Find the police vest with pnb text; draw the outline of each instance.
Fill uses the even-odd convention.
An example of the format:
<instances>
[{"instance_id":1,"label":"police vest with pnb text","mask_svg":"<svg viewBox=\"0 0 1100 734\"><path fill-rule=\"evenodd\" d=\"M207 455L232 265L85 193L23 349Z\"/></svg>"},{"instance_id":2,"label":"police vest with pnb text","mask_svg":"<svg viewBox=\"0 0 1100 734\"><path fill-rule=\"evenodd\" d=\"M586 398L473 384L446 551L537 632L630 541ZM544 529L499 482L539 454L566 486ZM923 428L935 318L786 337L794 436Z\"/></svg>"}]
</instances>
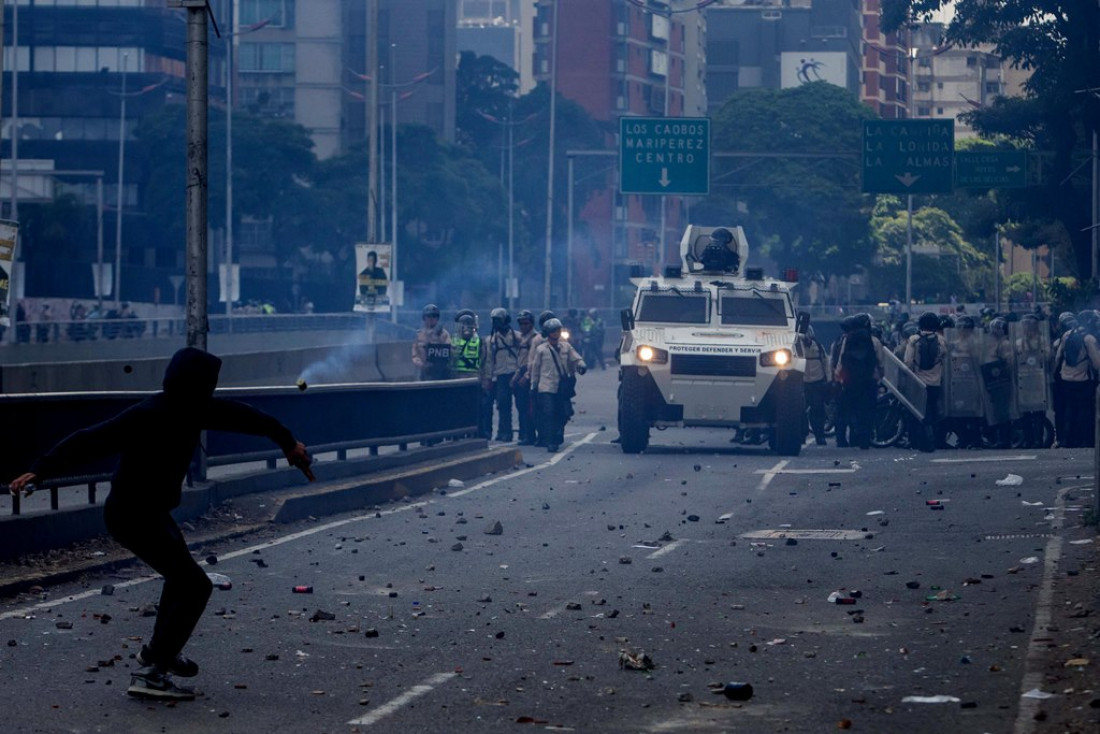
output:
<instances>
[{"instance_id":1,"label":"police vest with pnb text","mask_svg":"<svg viewBox=\"0 0 1100 734\"><path fill-rule=\"evenodd\" d=\"M472 338L464 341L460 339L453 344L453 350L456 359L454 369L459 372L466 372L475 373L480 371L481 365L481 345L479 337L475 336Z\"/></svg>"}]
</instances>

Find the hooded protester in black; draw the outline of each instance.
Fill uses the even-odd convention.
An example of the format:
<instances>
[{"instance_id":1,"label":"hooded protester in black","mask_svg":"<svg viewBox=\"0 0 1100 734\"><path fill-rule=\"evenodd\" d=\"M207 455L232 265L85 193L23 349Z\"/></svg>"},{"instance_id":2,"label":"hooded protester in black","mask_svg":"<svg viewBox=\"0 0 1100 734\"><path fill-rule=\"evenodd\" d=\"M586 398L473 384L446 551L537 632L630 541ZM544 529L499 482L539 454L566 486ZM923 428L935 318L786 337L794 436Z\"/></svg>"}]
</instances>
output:
<instances>
[{"instance_id":1,"label":"hooded protester in black","mask_svg":"<svg viewBox=\"0 0 1100 734\"><path fill-rule=\"evenodd\" d=\"M119 456L104 509L104 520L111 535L165 578L153 638L138 656L139 663L153 668L150 679L171 671L181 675L196 675L198 666L180 655L204 609L213 587L208 577L191 556L184 539L170 512L180 504L183 481L204 429L267 436L283 450L289 461L313 481L308 452L286 427L271 416L244 403L213 397L222 360L190 346L176 352L165 372L162 390L108 420L70 435L33 463L30 471L10 483L13 494L36 481L64 475L83 464L112 455Z\"/></svg>"}]
</instances>

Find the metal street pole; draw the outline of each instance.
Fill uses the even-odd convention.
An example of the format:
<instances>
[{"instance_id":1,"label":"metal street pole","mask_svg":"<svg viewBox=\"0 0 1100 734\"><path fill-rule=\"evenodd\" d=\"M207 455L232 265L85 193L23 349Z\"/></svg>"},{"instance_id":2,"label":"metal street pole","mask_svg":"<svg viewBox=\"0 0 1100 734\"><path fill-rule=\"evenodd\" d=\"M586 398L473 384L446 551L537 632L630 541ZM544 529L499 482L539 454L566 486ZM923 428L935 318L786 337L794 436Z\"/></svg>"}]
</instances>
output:
<instances>
[{"instance_id":1,"label":"metal street pole","mask_svg":"<svg viewBox=\"0 0 1100 734\"><path fill-rule=\"evenodd\" d=\"M367 232L367 243L377 243L377 231L378 149L377 131L378 121L378 0L367 0L366 37L366 64L368 80L367 119L368 173Z\"/></svg>"},{"instance_id":2,"label":"metal street pole","mask_svg":"<svg viewBox=\"0 0 1100 734\"><path fill-rule=\"evenodd\" d=\"M187 243L186 264L187 286L187 345L206 351L209 327L207 309L208 133L208 40L206 3L187 5L187 111L186 237ZM205 476L205 466L200 466L200 475Z\"/></svg>"},{"instance_id":3,"label":"metal street pole","mask_svg":"<svg viewBox=\"0 0 1100 734\"><path fill-rule=\"evenodd\" d=\"M19 5L18 0L13 0L12 7L12 40L11 55L12 59L11 80L11 198L10 211L11 219L18 221L18 181L19 177L18 164L19 160L18 149L20 134L18 80L18 13Z\"/></svg>"},{"instance_id":4,"label":"metal street pole","mask_svg":"<svg viewBox=\"0 0 1100 734\"><path fill-rule=\"evenodd\" d=\"M104 291L103 275L104 237L103 225L104 199L103 176L99 175L96 180L97 220L97 260L95 281L98 309L102 316L102 311Z\"/></svg>"},{"instance_id":5,"label":"metal street pole","mask_svg":"<svg viewBox=\"0 0 1100 734\"><path fill-rule=\"evenodd\" d=\"M508 283L506 287L508 296L508 307L510 312L515 309L514 270L514 139L513 114L513 103L510 98L509 103L508 128L508 257Z\"/></svg>"},{"instance_id":6,"label":"metal street pole","mask_svg":"<svg viewBox=\"0 0 1100 734\"><path fill-rule=\"evenodd\" d=\"M567 159L568 182L567 195L567 245L566 258L567 264L566 275L566 305L573 304L572 282L573 278L573 254L574 220L574 157L568 154Z\"/></svg>"},{"instance_id":7,"label":"metal street pole","mask_svg":"<svg viewBox=\"0 0 1100 734\"><path fill-rule=\"evenodd\" d=\"M122 87L121 96L118 165L118 174L116 200L115 270L113 280L114 299L116 308L120 305L122 231L123 219L124 195L124 168L127 89L128 53L124 53L122 63Z\"/></svg>"},{"instance_id":8,"label":"metal street pole","mask_svg":"<svg viewBox=\"0 0 1100 734\"><path fill-rule=\"evenodd\" d=\"M390 277L395 284L398 279L398 194L397 135L397 104L398 96L396 86L391 92L391 200L391 270ZM396 305L391 306L392 321L396 323L398 318Z\"/></svg>"},{"instance_id":9,"label":"metal street pole","mask_svg":"<svg viewBox=\"0 0 1100 734\"><path fill-rule=\"evenodd\" d=\"M669 117L672 67L672 9L670 4L665 15L668 27L666 42L666 64L664 84L663 117ZM666 245L667 213L666 209L667 195L660 194L660 229L658 246L659 250L657 268L658 274L663 273L664 265L668 261Z\"/></svg>"},{"instance_id":10,"label":"metal street pole","mask_svg":"<svg viewBox=\"0 0 1100 734\"><path fill-rule=\"evenodd\" d=\"M547 193L546 231L544 277L544 308L550 310L551 304L552 252L554 188L556 109L558 14L557 4L552 2L549 6L553 13L553 22L551 30L550 67L550 106Z\"/></svg>"},{"instance_id":11,"label":"metal street pole","mask_svg":"<svg viewBox=\"0 0 1100 734\"><path fill-rule=\"evenodd\" d=\"M906 254L906 271L905 294L905 301L907 309L912 305L912 241L913 237L912 222L913 198L911 194L907 196L907 231Z\"/></svg>"},{"instance_id":12,"label":"metal street pole","mask_svg":"<svg viewBox=\"0 0 1100 734\"><path fill-rule=\"evenodd\" d=\"M236 41L234 9L234 2L228 2L228 26L226 60L227 77L226 86L226 217L225 241L226 289L225 313L228 318L232 315L233 299L233 286L236 280L233 270L233 248L234 244L233 229L233 119L234 93L233 89L234 75L234 45ZM232 319L226 318L227 327L232 331Z\"/></svg>"}]
</instances>

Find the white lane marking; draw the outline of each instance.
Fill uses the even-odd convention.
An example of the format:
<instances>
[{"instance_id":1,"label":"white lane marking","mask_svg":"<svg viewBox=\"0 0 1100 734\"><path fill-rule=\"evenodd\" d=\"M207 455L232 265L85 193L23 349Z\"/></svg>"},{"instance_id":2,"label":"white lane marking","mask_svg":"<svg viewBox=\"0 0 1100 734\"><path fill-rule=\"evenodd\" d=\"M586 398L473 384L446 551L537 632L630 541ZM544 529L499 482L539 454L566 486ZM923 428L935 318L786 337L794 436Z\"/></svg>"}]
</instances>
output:
<instances>
[{"instance_id":1,"label":"white lane marking","mask_svg":"<svg viewBox=\"0 0 1100 734\"><path fill-rule=\"evenodd\" d=\"M376 513L372 512L368 515L360 515L331 522L294 533L249 547L219 555L219 561L225 561L295 541L320 533L351 524L374 518ZM582 439L569 445L560 452L553 455L548 461L490 479L458 492L451 492L446 496L455 497L485 488L491 485L556 465L575 449L593 440L598 434L594 432L587 435ZM7 612L0 613L0 621L15 618L21 618L40 610L87 599L102 594L101 589L94 589L69 596L62 599L51 600ZM161 576L153 574L114 584L116 590L157 580ZM407 511L428 505L427 500L381 511L377 514L385 515ZM200 566L206 566L205 561L199 561Z\"/></svg>"},{"instance_id":2,"label":"white lane marking","mask_svg":"<svg viewBox=\"0 0 1100 734\"><path fill-rule=\"evenodd\" d=\"M762 479L757 489L762 492L771 482L779 472L780 472L790 463L789 460L780 460L771 470L764 470Z\"/></svg>"},{"instance_id":3,"label":"white lane marking","mask_svg":"<svg viewBox=\"0 0 1100 734\"><path fill-rule=\"evenodd\" d=\"M783 469L779 470L771 469L759 469L754 472L760 474L806 475L819 474L851 474L857 471L858 467L854 468L840 468L818 469Z\"/></svg>"},{"instance_id":4,"label":"white lane marking","mask_svg":"<svg viewBox=\"0 0 1100 734\"><path fill-rule=\"evenodd\" d=\"M1014 456L1001 456L983 457L961 458L939 458L930 460L933 463L968 463L991 462L1014 461L1033 460L1037 459L1037 455L1016 455Z\"/></svg>"},{"instance_id":5,"label":"white lane marking","mask_svg":"<svg viewBox=\"0 0 1100 734\"><path fill-rule=\"evenodd\" d=\"M497 483L506 479L512 479L533 472L548 468L555 465L566 458L566 456L574 450L592 441L599 434L594 432L587 435L582 439L571 444L559 452L552 455L550 459L546 462L522 469L509 474L484 481L472 487L455 492L449 492L448 496L455 497L479 490Z\"/></svg>"},{"instance_id":6,"label":"white lane marking","mask_svg":"<svg viewBox=\"0 0 1100 734\"><path fill-rule=\"evenodd\" d=\"M674 550L688 541L681 539L677 539L646 556L647 559L656 559Z\"/></svg>"},{"instance_id":7,"label":"white lane marking","mask_svg":"<svg viewBox=\"0 0 1100 734\"><path fill-rule=\"evenodd\" d=\"M435 674L422 683L414 686L400 695L384 704L365 716L349 721L348 725L371 726L416 699L432 691L440 685L458 676L453 672Z\"/></svg>"},{"instance_id":8,"label":"white lane marking","mask_svg":"<svg viewBox=\"0 0 1100 734\"><path fill-rule=\"evenodd\" d=\"M1036 605L1036 613L1030 639L1047 635L1047 631L1051 621L1054 574L1062 551L1063 539L1061 533L1064 521L1065 503L1065 495L1080 488L1067 487L1059 491L1056 501L1057 511L1051 528L1056 534L1047 541L1044 557L1044 570L1042 582ZM1046 647L1033 642L1029 646L1025 663L1025 673L1021 682L1020 695L1035 688L1041 688L1045 677L1041 664ZM1015 734L1026 734L1035 731L1035 716L1041 704L1037 699L1021 698L1016 721L1013 730Z\"/></svg>"}]
</instances>

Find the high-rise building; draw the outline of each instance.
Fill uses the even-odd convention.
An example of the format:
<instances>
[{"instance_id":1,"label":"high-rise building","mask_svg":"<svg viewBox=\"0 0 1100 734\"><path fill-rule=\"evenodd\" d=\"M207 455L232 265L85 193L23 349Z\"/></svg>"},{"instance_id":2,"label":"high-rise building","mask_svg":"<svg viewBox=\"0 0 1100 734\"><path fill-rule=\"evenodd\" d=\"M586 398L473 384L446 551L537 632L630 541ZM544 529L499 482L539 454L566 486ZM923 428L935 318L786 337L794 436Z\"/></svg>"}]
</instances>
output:
<instances>
[{"instance_id":1,"label":"high-rise building","mask_svg":"<svg viewBox=\"0 0 1100 734\"><path fill-rule=\"evenodd\" d=\"M886 33L881 30L881 0L862 0L861 9L863 28L864 51L862 59L862 82L860 92L860 99L870 106L884 119L903 119L911 117L910 65L913 61L910 33L894 31Z\"/></svg>"},{"instance_id":2,"label":"high-rise building","mask_svg":"<svg viewBox=\"0 0 1100 734\"><path fill-rule=\"evenodd\" d=\"M858 94L862 77L860 51L862 31L858 0L754 0L750 3L743 0L727 1L706 7L706 71L707 105L711 111L718 109L738 89L757 87L776 89L792 87L815 81L825 81Z\"/></svg>"},{"instance_id":3,"label":"high-rise building","mask_svg":"<svg viewBox=\"0 0 1100 734\"><path fill-rule=\"evenodd\" d=\"M949 46L942 43L944 27L940 22L920 25L913 33L913 46L916 51L913 75L914 84L912 116L916 118L951 118L955 120L955 140L977 136L974 130L958 118L961 114L989 105L997 97L1020 92L1026 72L1013 73L988 44L967 48Z\"/></svg>"},{"instance_id":4,"label":"high-rise building","mask_svg":"<svg viewBox=\"0 0 1100 734\"><path fill-rule=\"evenodd\" d=\"M139 0L57 0L33 3L4 3L3 157L5 214L11 215L12 170L17 171L17 204L46 203L60 193L72 194L93 212L97 201L95 176L52 173L46 171L102 171L108 257L113 250L119 187L119 168L123 168L122 211L126 218L121 251L123 299L150 300L156 288L171 294L167 273L177 273L182 264L180 249L155 238L155 224L130 214L140 212L137 145L126 145L120 167L120 135L130 144L141 119L165 105L184 102L186 39L183 11L168 10L165 3L150 3ZM49 295L72 297L92 297L96 243L94 235L71 244L73 257L52 260L47 267L25 267L21 288L27 296ZM210 44L210 79L224 79L224 48ZM24 248L22 255L31 266L37 254ZM126 117L121 116L124 83L126 91ZM226 10L218 7L218 21L224 25ZM221 91L213 87L210 94L215 98Z\"/></svg>"},{"instance_id":5,"label":"high-rise building","mask_svg":"<svg viewBox=\"0 0 1100 734\"><path fill-rule=\"evenodd\" d=\"M458 28L457 45L459 51L471 51L480 56L490 56L509 66L519 74L518 94L525 94L535 87L532 64L535 0L458 0Z\"/></svg>"},{"instance_id":6,"label":"high-rise building","mask_svg":"<svg viewBox=\"0 0 1100 734\"><path fill-rule=\"evenodd\" d=\"M653 0L640 4L625 0L538 0L535 24L535 78L541 82L550 82L556 22L556 83L559 94L579 104L608 131L607 149L616 150L619 119L624 116L682 116L686 115L685 84L686 55L684 14L670 12L682 4ZM589 199L579 216L586 223L584 239L574 244L572 262L575 305L606 305L614 302L609 283L623 284L629 264L642 263L655 269L678 261L677 245L683 225L681 198L652 195L621 195L614 172L606 175L607 186ZM665 206L665 236L661 232L661 206ZM693 63L699 63L693 50Z\"/></svg>"}]
</instances>

